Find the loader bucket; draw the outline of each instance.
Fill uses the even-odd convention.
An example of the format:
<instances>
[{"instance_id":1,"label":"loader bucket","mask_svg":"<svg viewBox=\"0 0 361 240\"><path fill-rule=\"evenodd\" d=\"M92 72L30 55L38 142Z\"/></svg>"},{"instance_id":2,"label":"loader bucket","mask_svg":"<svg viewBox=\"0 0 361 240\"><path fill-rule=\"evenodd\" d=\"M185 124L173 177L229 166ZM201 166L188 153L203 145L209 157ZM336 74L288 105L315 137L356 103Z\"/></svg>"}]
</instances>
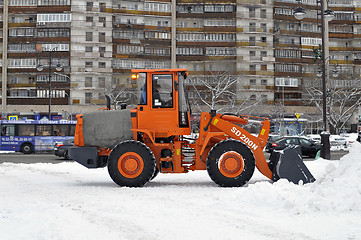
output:
<instances>
[{"instance_id":1,"label":"loader bucket","mask_svg":"<svg viewBox=\"0 0 361 240\"><path fill-rule=\"evenodd\" d=\"M270 157L269 167L273 174L272 179L274 181L278 181L280 178L284 178L293 183L298 184L302 180L303 184L315 182L315 179L306 166L303 161L302 156L301 150L299 146L289 146L282 150L274 150Z\"/></svg>"}]
</instances>

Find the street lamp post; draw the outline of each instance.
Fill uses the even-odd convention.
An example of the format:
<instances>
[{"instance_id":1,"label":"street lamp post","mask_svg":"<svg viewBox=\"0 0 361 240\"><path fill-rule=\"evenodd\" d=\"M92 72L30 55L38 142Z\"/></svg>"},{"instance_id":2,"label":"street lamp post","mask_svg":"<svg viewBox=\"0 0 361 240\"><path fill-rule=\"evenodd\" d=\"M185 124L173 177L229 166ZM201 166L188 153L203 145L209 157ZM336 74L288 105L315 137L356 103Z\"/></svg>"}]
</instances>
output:
<instances>
[{"instance_id":1,"label":"street lamp post","mask_svg":"<svg viewBox=\"0 0 361 240\"><path fill-rule=\"evenodd\" d=\"M328 68L326 61L328 57L329 53L328 44L329 37L328 39L328 31L327 32L326 29L326 23L325 14L326 0L321 0L321 16L322 46L322 89L323 97L322 95L323 107L323 132L321 132L321 145L322 143L321 152L321 157L325 159L330 159L330 145L329 138L330 134L327 130L327 108L326 104L327 100L326 97L327 85L326 87L328 77L328 73L326 70L326 65ZM328 30L328 23L327 25L327 30Z\"/></svg>"},{"instance_id":2,"label":"street lamp post","mask_svg":"<svg viewBox=\"0 0 361 240\"><path fill-rule=\"evenodd\" d=\"M56 51L57 49L57 47L53 48L45 51L49 52L49 59L48 76L48 80L49 86L48 95L49 99L48 104L48 117L50 121L51 119L51 95L52 89L51 76L52 58L52 53ZM42 64L40 64L37 66L37 70L39 71L43 71L44 67ZM62 68L59 63L56 66L56 71L61 71L62 69Z\"/></svg>"},{"instance_id":3,"label":"street lamp post","mask_svg":"<svg viewBox=\"0 0 361 240\"><path fill-rule=\"evenodd\" d=\"M326 100L327 94L327 86L326 86L328 78L328 74L327 70L329 61L327 61L329 54L329 49L328 44L329 40L328 29L328 21L331 21L334 16L333 12L327 9L327 0L321 0L321 22L322 44L322 92L323 110L322 115L323 113L323 132L319 135L321 135L321 141L322 145L321 150L321 157L325 159L331 159L330 152L330 143L329 138L330 134L327 127L327 108L326 104L327 98ZM299 6L294 11L294 17L299 20L303 19L305 17L306 13L303 8Z\"/></svg>"}]
</instances>

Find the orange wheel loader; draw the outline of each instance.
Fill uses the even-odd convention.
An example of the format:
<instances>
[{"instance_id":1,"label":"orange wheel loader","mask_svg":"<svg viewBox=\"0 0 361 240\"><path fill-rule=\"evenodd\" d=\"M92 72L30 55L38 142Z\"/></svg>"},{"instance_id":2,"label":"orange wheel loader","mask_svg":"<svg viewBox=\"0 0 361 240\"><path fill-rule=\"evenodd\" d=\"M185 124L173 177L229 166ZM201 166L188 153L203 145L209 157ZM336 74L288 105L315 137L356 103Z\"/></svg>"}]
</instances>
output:
<instances>
[{"instance_id":1,"label":"orange wheel loader","mask_svg":"<svg viewBox=\"0 0 361 240\"><path fill-rule=\"evenodd\" d=\"M304 182L310 182L314 180L303 163L302 159L292 160L300 157L299 153L294 149L285 150L272 157L270 162L266 161L263 151L267 141L270 127L270 123L267 118L227 114L220 114L213 110L201 113L200 119L199 134L197 139L190 139L191 130L190 121L190 107L187 100L185 89L185 80L188 75L186 69L155 69L151 70L132 70L132 79L137 82L139 101L135 109L107 110L86 113L78 115L74 142L74 146L69 151L69 157L88 168L108 167L109 174L113 181L120 186L139 187L156 177L157 173L183 173L196 170L206 170L212 180L220 186L227 187L237 187L246 184L252 177L255 167L269 179L276 180L284 175L288 179L296 183L300 180ZM241 127L251 122L258 122L262 128L256 137Z\"/></svg>"}]
</instances>

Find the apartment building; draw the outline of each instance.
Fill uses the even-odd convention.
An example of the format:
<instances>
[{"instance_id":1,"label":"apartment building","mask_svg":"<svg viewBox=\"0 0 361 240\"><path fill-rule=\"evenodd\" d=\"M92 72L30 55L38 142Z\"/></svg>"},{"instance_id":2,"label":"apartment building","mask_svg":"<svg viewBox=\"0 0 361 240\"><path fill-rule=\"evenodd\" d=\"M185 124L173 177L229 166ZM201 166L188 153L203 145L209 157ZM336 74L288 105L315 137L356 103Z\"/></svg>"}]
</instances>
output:
<instances>
[{"instance_id":1,"label":"apartment building","mask_svg":"<svg viewBox=\"0 0 361 240\"><path fill-rule=\"evenodd\" d=\"M115 87L112 83L113 73L112 67L113 51L113 27L112 4L112 0L94 1L79 0L75 1L71 1L72 27L71 28L71 48L70 52L71 60L71 71L69 72L71 81L72 104L76 106L93 105L105 104L105 94L109 94L111 89Z\"/></svg>"},{"instance_id":2,"label":"apartment building","mask_svg":"<svg viewBox=\"0 0 361 240\"><path fill-rule=\"evenodd\" d=\"M238 102L249 101L260 101L269 105L280 104L290 107L284 111L306 111L308 100L304 87L306 83L315 79L320 62L313 62L314 55L313 48L317 48L321 41L320 22L318 0L312 0L216 0L212 2L180 0L176 2L176 11L172 12L172 0L130 0L126 1L108 0L97 1L87 0L10 0L0 2L0 17L2 57L2 78L7 91L6 111L11 112L30 110L46 112L50 99L54 113L68 110L70 104L74 113L96 109L105 102L104 94L116 95L126 89L120 100L136 102L136 86L129 76L131 68L170 68L174 60L176 67L187 68L193 77L190 83L200 87L199 79L213 81L211 75L220 71L226 71L239 78L235 90ZM329 7L335 11L335 19L330 22L330 65L339 67L346 82L346 75L360 75L361 41L361 4L354 0L329 0ZM293 17L293 10L300 5L307 10L307 17L300 22ZM197 97L194 92L189 91L189 97ZM43 66L42 72L36 69L39 65ZM172 24L176 25L176 31L172 32Z\"/></svg>"},{"instance_id":3,"label":"apartment building","mask_svg":"<svg viewBox=\"0 0 361 240\"><path fill-rule=\"evenodd\" d=\"M275 46L274 50L275 54L275 92L274 90L275 101L284 101L286 105L293 106L302 106L307 105L308 96L304 88L307 84L315 85L321 82L316 80L321 78L314 74L321 69L321 60L315 61L315 54L314 49L319 50L320 43L322 45L320 10L320 3L316 0L303 0L298 3L294 1L286 0L275 0L274 3ZM348 79L360 77L360 43L361 39L360 30L360 10L357 1L349 0L329 0L328 7L334 11L335 16L333 20L329 22L329 57L326 61L331 66L327 70L332 82L335 80L340 87L346 87ZM293 11L298 5L306 10L306 17L300 21L295 19L293 15ZM334 68L340 73L336 80L330 73Z\"/></svg>"},{"instance_id":4,"label":"apartment building","mask_svg":"<svg viewBox=\"0 0 361 240\"><path fill-rule=\"evenodd\" d=\"M2 59L1 63L2 73L2 79L6 79L1 88L7 87L7 105L11 106L30 105L29 111L36 111L38 106L49 104L49 86L48 79L51 78L51 104L58 105L66 105L69 103L70 89L70 83L67 75L60 73L69 72L70 62L70 41L71 15L70 0L58 0L53 2L42 0L20 0L22 1L9 0L7 10L2 9L1 21L2 29L1 33L2 41L1 50ZM4 15L8 17L4 26ZM9 109L17 112L16 107ZM61 75L53 74L58 71ZM3 1L1 1L1 8L3 5Z\"/></svg>"}]
</instances>

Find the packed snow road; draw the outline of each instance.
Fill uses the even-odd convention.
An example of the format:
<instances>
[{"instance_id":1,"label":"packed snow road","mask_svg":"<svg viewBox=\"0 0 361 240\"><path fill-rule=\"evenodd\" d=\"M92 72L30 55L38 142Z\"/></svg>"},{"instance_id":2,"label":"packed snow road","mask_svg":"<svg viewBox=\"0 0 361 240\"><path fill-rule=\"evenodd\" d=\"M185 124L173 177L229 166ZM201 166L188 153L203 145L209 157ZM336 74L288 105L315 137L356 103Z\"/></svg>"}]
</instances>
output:
<instances>
[{"instance_id":1,"label":"packed snow road","mask_svg":"<svg viewBox=\"0 0 361 240\"><path fill-rule=\"evenodd\" d=\"M206 171L191 172L187 174L160 174L143 188L121 188L114 184L108 175L107 169L89 170L73 162L66 162L58 164L39 163L35 164L24 164L4 163L0 164L0 225L1 239L143 239L282 239L361 239L361 144L355 143L349 154L342 158L340 162L321 160L306 162L307 166L317 179L315 183L304 185L295 185L284 180L273 183L257 172L245 187L237 188L221 188L214 184L208 176Z\"/></svg>"}]
</instances>

